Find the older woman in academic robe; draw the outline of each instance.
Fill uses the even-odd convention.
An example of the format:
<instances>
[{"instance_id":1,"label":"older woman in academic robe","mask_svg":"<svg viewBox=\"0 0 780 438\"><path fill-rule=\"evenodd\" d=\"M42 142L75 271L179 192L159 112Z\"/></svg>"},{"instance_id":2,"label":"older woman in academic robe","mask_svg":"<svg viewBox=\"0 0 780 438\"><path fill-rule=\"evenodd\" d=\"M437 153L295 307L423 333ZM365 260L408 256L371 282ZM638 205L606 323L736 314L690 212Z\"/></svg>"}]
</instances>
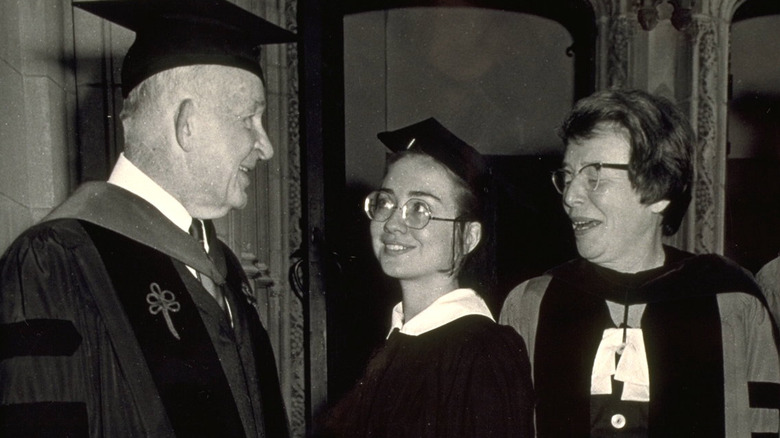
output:
<instances>
[{"instance_id":1,"label":"older woman in academic robe","mask_svg":"<svg viewBox=\"0 0 780 438\"><path fill-rule=\"evenodd\" d=\"M614 437L739 437L778 434L778 401L780 373L771 320L756 286L747 272L727 259L714 255L694 255L663 244L662 238L676 233L689 204L693 185L694 138L688 121L672 103L644 91L604 91L579 101L560 129L566 148L562 168L553 174L553 183L562 196L563 207L570 219L580 257L519 285L508 295L499 320L515 327L528 343L537 395L536 424L539 437L605 436Z\"/></svg>"}]
</instances>

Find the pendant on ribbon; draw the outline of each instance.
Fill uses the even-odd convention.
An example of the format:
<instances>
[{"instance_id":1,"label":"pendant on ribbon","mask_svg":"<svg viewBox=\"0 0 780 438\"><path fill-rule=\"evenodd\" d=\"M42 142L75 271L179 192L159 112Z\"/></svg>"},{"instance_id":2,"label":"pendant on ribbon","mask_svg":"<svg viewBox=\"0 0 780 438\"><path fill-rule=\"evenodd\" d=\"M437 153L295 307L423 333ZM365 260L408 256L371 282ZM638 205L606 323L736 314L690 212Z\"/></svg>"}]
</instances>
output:
<instances>
[{"instance_id":1,"label":"pendant on ribbon","mask_svg":"<svg viewBox=\"0 0 780 438\"><path fill-rule=\"evenodd\" d=\"M150 314L155 315L162 313L171 334L179 341L180 337L174 326L169 312L178 312L181 307L180 303L176 301L174 293L168 290L161 290L160 286L156 283L151 283L150 288L151 292L146 296L146 300L150 305L149 310Z\"/></svg>"}]
</instances>

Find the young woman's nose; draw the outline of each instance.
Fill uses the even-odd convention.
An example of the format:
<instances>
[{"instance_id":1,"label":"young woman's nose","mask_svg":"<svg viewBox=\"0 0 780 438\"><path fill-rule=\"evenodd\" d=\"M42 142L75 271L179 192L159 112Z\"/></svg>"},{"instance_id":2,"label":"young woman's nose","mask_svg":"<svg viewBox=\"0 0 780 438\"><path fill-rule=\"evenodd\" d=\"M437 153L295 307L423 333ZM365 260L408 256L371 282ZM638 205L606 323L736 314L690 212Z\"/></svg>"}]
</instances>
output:
<instances>
[{"instance_id":1,"label":"young woman's nose","mask_svg":"<svg viewBox=\"0 0 780 438\"><path fill-rule=\"evenodd\" d=\"M397 231L404 232L407 230L407 226L403 218L402 208L395 208L385 223L384 227L388 232Z\"/></svg>"}]
</instances>

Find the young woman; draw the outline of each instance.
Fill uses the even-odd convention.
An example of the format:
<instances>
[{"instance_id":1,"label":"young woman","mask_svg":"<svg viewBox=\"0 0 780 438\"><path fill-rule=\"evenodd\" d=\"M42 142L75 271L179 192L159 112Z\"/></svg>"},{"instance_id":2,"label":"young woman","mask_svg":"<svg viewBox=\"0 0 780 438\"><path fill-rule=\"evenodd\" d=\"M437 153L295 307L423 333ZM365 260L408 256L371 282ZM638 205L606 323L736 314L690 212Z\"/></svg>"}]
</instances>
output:
<instances>
[{"instance_id":1,"label":"young woman","mask_svg":"<svg viewBox=\"0 0 780 438\"><path fill-rule=\"evenodd\" d=\"M402 301L393 310L391 331L386 343L375 353L358 385L330 412L327 429L334 436L367 437L474 437L533 436L533 400L528 358L524 342L514 330L496 324L486 304L474 289L460 288L459 276L480 247L491 226L485 205L488 194L489 173L480 154L432 118L397 131L381 133L378 137L395 153L389 158L387 171L381 187L365 199L365 212L371 220L370 229L374 252L385 274L401 283Z\"/></svg>"}]
</instances>

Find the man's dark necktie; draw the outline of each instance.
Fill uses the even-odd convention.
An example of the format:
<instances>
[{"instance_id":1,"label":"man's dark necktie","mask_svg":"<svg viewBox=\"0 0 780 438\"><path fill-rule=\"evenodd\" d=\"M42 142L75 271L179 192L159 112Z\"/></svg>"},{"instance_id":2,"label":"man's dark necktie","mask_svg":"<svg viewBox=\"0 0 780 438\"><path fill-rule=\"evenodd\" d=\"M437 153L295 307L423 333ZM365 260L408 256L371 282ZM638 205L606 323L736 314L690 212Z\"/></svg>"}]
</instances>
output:
<instances>
[{"instance_id":1,"label":"man's dark necktie","mask_svg":"<svg viewBox=\"0 0 780 438\"><path fill-rule=\"evenodd\" d=\"M224 312L227 310L227 304L222 290L209 276L205 275L200 272L196 272L199 280L204 287L215 299ZM206 251L206 242L208 242L210 249L215 243L209 233L205 233L205 224L200 219L193 219L189 230L190 234L198 240L204 251Z\"/></svg>"}]
</instances>

